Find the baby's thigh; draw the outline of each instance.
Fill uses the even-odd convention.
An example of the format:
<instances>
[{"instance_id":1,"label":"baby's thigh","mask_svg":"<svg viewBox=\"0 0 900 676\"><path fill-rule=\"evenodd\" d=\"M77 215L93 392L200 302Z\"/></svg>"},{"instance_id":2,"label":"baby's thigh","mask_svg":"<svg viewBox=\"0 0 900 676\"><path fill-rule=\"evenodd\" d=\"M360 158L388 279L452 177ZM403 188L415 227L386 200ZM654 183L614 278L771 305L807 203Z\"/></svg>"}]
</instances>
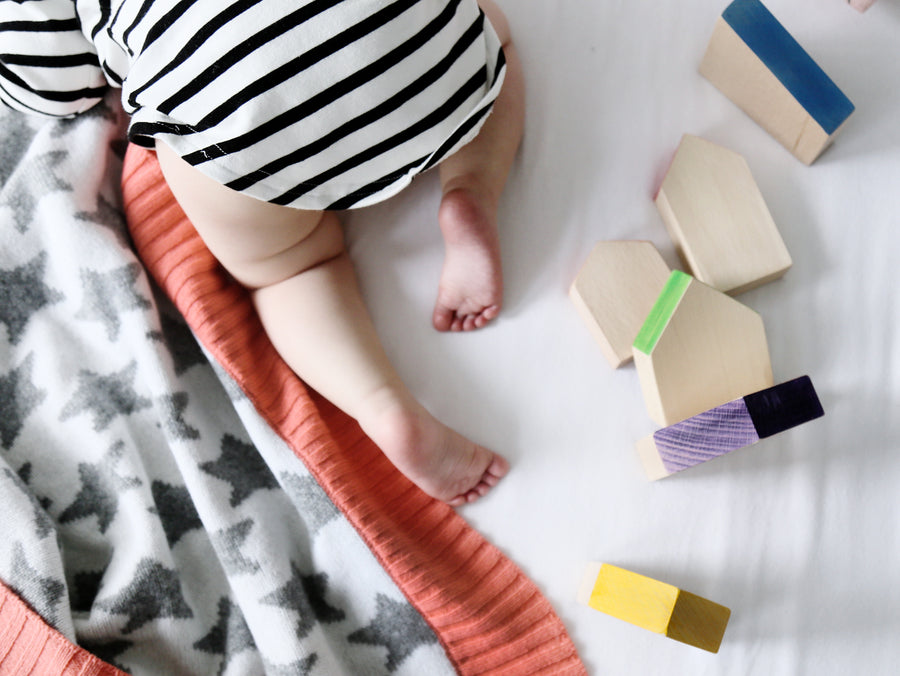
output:
<instances>
[{"instance_id":1,"label":"baby's thigh","mask_svg":"<svg viewBox=\"0 0 900 676\"><path fill-rule=\"evenodd\" d=\"M343 251L343 234L337 218L330 212L300 210L268 203L227 188L188 164L164 143L157 143L157 154L164 177L180 205L208 248L219 261L239 282L250 288L260 288L282 281L338 255Z\"/></svg>"}]
</instances>

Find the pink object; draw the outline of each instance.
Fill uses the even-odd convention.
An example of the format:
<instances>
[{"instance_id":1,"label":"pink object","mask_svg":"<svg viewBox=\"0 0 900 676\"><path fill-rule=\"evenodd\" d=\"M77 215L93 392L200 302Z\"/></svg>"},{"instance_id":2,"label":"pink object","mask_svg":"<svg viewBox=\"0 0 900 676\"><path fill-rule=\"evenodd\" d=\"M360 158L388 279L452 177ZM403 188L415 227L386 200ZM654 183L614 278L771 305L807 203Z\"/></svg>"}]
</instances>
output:
<instances>
[{"instance_id":1,"label":"pink object","mask_svg":"<svg viewBox=\"0 0 900 676\"><path fill-rule=\"evenodd\" d=\"M873 3L874 5L875 0L848 0L849 4L859 12L863 12L867 10Z\"/></svg>"}]
</instances>

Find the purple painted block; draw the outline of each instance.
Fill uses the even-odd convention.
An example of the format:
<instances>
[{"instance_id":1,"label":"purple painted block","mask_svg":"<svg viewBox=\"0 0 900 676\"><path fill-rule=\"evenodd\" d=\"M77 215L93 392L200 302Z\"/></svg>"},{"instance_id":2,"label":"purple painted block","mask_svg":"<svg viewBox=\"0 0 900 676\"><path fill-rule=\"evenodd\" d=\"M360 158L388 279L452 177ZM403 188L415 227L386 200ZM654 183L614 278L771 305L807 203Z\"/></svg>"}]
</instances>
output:
<instances>
[{"instance_id":1,"label":"purple painted block","mask_svg":"<svg viewBox=\"0 0 900 676\"><path fill-rule=\"evenodd\" d=\"M654 439L662 462L668 472L674 473L760 441L744 399L740 398L665 428L654 433Z\"/></svg>"}]
</instances>

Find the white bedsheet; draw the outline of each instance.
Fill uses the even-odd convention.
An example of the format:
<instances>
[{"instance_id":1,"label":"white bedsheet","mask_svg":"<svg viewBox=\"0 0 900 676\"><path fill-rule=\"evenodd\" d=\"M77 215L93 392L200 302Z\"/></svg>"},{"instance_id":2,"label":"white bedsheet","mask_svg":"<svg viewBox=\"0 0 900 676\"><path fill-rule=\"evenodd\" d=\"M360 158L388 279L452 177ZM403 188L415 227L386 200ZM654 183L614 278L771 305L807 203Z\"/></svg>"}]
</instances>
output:
<instances>
[{"instance_id":1,"label":"white bedsheet","mask_svg":"<svg viewBox=\"0 0 900 676\"><path fill-rule=\"evenodd\" d=\"M348 215L349 240L366 295L388 350L411 387L440 418L510 458L514 470L490 497L462 512L536 581L563 617L591 674L889 674L900 660L900 333L897 281L900 210L900 2L881 0L862 15L841 0L769 0L766 5L858 107L832 148L809 168L800 163L696 72L723 1L636 2L624 0L499 0L509 19L524 66L528 90L526 135L501 208L506 290L505 311L493 327L470 335L438 335L429 325L442 254L435 216L439 198L437 176L427 175L394 201ZM679 264L651 196L679 139L687 131L735 150L745 156L795 262L785 278L738 297L764 318L776 382L810 374L826 411L824 418L659 483L647 483L633 449L634 441L656 429L646 413L634 367L611 370L567 297L568 287L593 244L600 239L650 239L673 267ZM576 604L574 598L584 565L591 560L608 562L666 581L727 606L733 611L720 652L716 656L664 638Z\"/></svg>"}]
</instances>

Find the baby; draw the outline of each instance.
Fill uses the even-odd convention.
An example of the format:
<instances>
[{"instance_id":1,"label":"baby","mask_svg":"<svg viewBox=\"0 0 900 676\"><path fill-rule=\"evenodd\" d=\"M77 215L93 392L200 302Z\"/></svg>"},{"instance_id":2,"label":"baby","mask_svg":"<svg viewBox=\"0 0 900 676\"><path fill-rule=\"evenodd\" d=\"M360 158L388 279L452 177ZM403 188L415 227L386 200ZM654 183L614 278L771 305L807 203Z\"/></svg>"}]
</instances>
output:
<instances>
[{"instance_id":1,"label":"baby","mask_svg":"<svg viewBox=\"0 0 900 676\"><path fill-rule=\"evenodd\" d=\"M445 259L432 320L440 331L466 331L482 327L500 313L502 289L497 222L498 201L523 130L522 71L503 15L491 0L348 0L243 0L226 7L224 1L114 0L109 7L97 0L29 0L2 4L0 26L6 26L0 77L0 97L15 108L51 115L74 115L99 102L109 82L122 87L131 141L155 148L168 185L209 249L236 280L249 289L267 334L288 365L309 385L355 419L397 468L428 494L456 506L484 496L508 472L508 461L441 424L409 392L387 358L361 297L335 210L372 204L399 191L417 174L438 163L443 194L437 218L445 244Z\"/></svg>"}]
</instances>

